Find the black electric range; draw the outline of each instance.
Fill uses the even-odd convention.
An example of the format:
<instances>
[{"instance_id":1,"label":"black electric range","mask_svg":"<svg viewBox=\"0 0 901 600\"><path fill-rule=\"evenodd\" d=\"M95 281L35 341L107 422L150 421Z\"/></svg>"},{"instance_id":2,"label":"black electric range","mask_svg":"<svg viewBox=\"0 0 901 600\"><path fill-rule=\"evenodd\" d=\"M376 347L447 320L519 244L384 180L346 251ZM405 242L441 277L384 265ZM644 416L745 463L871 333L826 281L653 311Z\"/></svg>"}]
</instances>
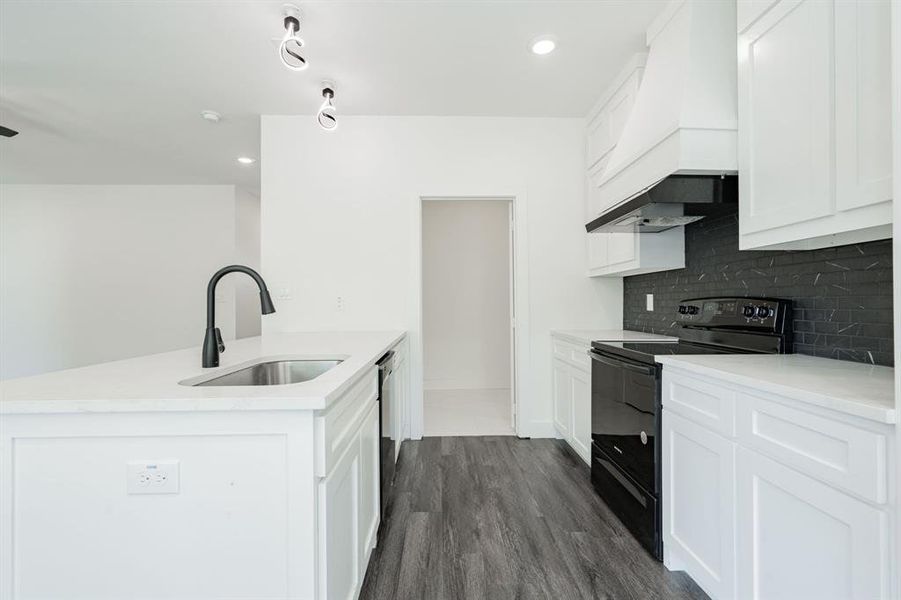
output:
<instances>
[{"instance_id":1,"label":"black electric range","mask_svg":"<svg viewBox=\"0 0 901 600\"><path fill-rule=\"evenodd\" d=\"M675 319L680 323L677 342L592 342L591 423L592 451L592 483L605 502L653 556L662 559L660 488L661 484L661 454L658 442L661 428L660 367L654 356L669 355L765 353L788 353L791 347L791 301L778 299L725 297L682 300Z\"/></svg>"}]
</instances>

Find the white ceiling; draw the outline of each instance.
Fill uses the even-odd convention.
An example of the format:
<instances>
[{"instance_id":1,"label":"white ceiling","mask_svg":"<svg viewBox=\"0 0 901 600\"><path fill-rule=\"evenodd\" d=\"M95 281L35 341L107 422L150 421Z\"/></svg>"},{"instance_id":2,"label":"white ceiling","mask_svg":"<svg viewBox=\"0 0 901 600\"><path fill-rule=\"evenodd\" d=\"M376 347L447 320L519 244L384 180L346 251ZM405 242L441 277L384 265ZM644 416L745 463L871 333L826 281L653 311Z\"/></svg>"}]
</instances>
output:
<instances>
[{"instance_id":1,"label":"white ceiling","mask_svg":"<svg viewBox=\"0 0 901 600\"><path fill-rule=\"evenodd\" d=\"M224 0L62 1L49 2L2 0L0 4L0 123L22 132L15 139L0 138L0 181L7 183L231 183L258 189L260 163L244 168L234 161L240 155L258 156L260 114L314 114L320 103L319 82L326 78L335 80L338 114L582 117L631 54L644 49L644 31L665 0L543 1L356 1L301 2L302 26L310 68L300 73L288 71L278 62L275 40L282 36L281 2ZM528 42L540 34L553 34L559 49L546 57L529 53ZM224 121L214 126L199 118L203 108L222 112Z\"/></svg>"}]
</instances>

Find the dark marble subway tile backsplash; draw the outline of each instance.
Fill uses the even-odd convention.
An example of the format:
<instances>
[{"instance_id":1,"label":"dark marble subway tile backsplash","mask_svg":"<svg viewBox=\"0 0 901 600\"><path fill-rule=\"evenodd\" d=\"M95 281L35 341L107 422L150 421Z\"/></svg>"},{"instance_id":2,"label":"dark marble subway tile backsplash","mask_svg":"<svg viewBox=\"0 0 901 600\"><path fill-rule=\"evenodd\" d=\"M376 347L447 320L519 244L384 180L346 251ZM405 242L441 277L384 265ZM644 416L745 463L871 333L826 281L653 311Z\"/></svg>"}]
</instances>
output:
<instances>
[{"instance_id":1,"label":"dark marble subway tile backsplash","mask_svg":"<svg viewBox=\"0 0 901 600\"><path fill-rule=\"evenodd\" d=\"M778 297L794 300L794 352L824 357L886 365L893 365L892 288L892 241L887 240L809 251L739 251L737 212L709 217L685 227L686 269L628 277L624 279L624 328L657 333L671 333L679 327L673 317L681 299L725 295ZM647 293L654 293L655 309L652 313L645 310Z\"/></svg>"}]
</instances>

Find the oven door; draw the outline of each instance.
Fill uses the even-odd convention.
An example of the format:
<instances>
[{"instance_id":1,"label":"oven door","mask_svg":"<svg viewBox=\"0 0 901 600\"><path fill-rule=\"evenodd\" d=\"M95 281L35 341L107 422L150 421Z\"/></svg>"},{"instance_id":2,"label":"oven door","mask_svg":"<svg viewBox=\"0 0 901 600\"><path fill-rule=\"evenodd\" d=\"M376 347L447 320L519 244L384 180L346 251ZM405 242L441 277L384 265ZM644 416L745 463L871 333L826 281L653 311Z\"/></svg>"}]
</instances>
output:
<instances>
[{"instance_id":1,"label":"oven door","mask_svg":"<svg viewBox=\"0 0 901 600\"><path fill-rule=\"evenodd\" d=\"M658 370L656 365L649 365L591 351L592 364L591 399L591 441L646 490L653 494L657 493L655 461L657 432L659 427L657 394L658 384Z\"/></svg>"}]
</instances>

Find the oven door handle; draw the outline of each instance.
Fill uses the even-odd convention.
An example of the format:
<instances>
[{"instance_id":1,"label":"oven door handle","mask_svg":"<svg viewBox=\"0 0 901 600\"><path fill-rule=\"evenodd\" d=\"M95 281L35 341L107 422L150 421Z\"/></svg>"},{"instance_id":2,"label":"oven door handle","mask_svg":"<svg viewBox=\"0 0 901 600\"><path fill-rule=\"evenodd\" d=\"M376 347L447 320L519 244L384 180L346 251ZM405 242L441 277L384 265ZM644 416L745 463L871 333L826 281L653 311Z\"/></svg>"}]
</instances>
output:
<instances>
[{"instance_id":1,"label":"oven door handle","mask_svg":"<svg viewBox=\"0 0 901 600\"><path fill-rule=\"evenodd\" d=\"M624 401L623 404L636 411L643 414L651 416L655 416L655 413L651 411L644 410L630 403L631 402Z\"/></svg>"},{"instance_id":2,"label":"oven door handle","mask_svg":"<svg viewBox=\"0 0 901 600\"><path fill-rule=\"evenodd\" d=\"M647 376L652 376L656 373L654 367L635 364L630 362L608 359L590 350L586 351L591 358L592 359L611 367L622 368L643 374Z\"/></svg>"}]
</instances>

